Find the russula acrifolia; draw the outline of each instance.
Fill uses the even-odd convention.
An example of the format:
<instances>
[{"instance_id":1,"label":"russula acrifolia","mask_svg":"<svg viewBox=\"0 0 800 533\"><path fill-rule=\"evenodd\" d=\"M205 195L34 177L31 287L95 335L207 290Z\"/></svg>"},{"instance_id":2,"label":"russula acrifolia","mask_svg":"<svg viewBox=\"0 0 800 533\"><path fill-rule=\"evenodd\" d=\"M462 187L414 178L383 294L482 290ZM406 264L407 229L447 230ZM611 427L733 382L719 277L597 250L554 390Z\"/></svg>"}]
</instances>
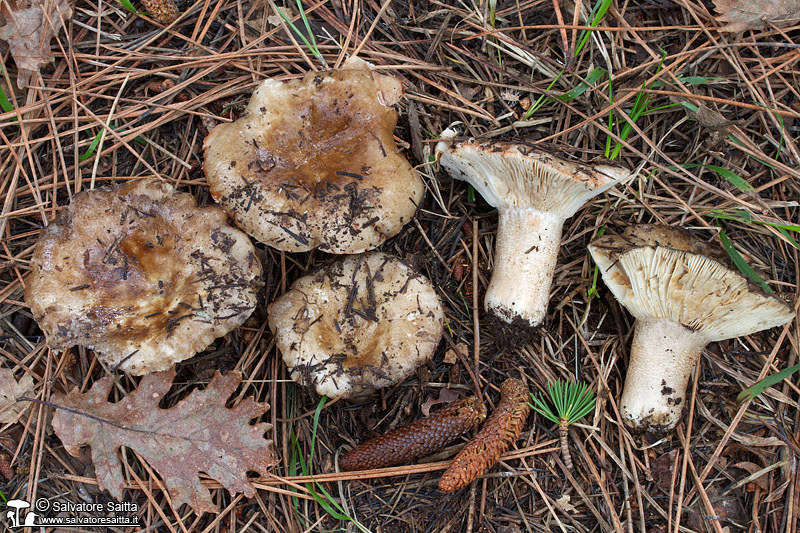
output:
<instances>
[{"instance_id":1,"label":"russula acrifolia","mask_svg":"<svg viewBox=\"0 0 800 533\"><path fill-rule=\"evenodd\" d=\"M392 134L399 116L393 107L402 95L402 85L395 77L378 73L371 64L352 57L336 70L309 73L300 79L284 81L268 79L256 89L242 117L234 122L216 126L204 140L205 169L212 195L242 228L258 240L280 250L298 252L316 248L329 253L354 254L373 249L397 233L413 216L424 192L424 183L400 153Z\"/></svg>"},{"instance_id":2,"label":"russula acrifolia","mask_svg":"<svg viewBox=\"0 0 800 533\"><path fill-rule=\"evenodd\" d=\"M564 160L541 150L521 144L472 140L454 143L455 130L446 129L435 149L441 165L453 178L469 182L490 205L497 208L499 217L492 276L484 300L485 309L498 320L521 332L529 330L542 322L547 308L564 222L589 200L629 177L629 170L605 164L584 164Z\"/></svg>"},{"instance_id":3,"label":"russula acrifolia","mask_svg":"<svg viewBox=\"0 0 800 533\"><path fill-rule=\"evenodd\" d=\"M119 368L136 375L164 370L206 348L211 342L242 324L255 308L257 291L261 285L261 264L247 235L229 226L224 212L216 207L197 208L191 194L176 193L170 184L153 180L135 180L124 184L79 193L56 221L43 229L31 259L31 273L26 282L25 298L51 349L62 350L77 345L94 349L98 357L113 369Z\"/></svg>"},{"instance_id":4,"label":"russula acrifolia","mask_svg":"<svg viewBox=\"0 0 800 533\"><path fill-rule=\"evenodd\" d=\"M332 398L348 398L360 396L403 380L431 357L442 336L443 312L439 298L429 280L398 258L380 252L344 257L294 282L290 289L268 307L269 326L292 377L296 382L316 389L317 393Z\"/></svg>"},{"instance_id":5,"label":"russula acrifolia","mask_svg":"<svg viewBox=\"0 0 800 533\"><path fill-rule=\"evenodd\" d=\"M620 404L622 418L629 427L642 430L659 431L672 429L678 422L685 406L687 385L692 371L707 344L750 334L786 323L795 316L790 306L751 283L737 271L729 267L725 251L711 246L686 230L658 225L629 226L621 235L611 235L595 238L588 248L601 272L605 283L617 299L635 317L634 332L626 378Z\"/></svg>"}]
</instances>

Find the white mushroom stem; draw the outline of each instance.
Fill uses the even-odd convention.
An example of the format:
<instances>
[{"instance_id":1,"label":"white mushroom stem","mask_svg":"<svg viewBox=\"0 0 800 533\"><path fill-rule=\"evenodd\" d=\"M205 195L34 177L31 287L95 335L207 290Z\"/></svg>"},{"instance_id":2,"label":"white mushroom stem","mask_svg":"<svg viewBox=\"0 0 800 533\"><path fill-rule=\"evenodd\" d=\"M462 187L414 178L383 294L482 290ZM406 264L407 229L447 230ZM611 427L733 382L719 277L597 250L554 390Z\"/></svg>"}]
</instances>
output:
<instances>
[{"instance_id":1,"label":"white mushroom stem","mask_svg":"<svg viewBox=\"0 0 800 533\"><path fill-rule=\"evenodd\" d=\"M709 342L706 336L668 319L636 319L629 365L621 401L621 409L624 422L631 428L655 431L672 429L678 422L687 402L686 393L689 378L704 348Z\"/></svg>"},{"instance_id":2,"label":"white mushroom stem","mask_svg":"<svg viewBox=\"0 0 800 533\"><path fill-rule=\"evenodd\" d=\"M511 323L518 318L525 320L532 327L542 322L546 311L559 248L564 218L535 209L503 208L499 210L499 224L494 255L495 259L492 276L484 301L486 310L506 322Z\"/></svg>"}]
</instances>

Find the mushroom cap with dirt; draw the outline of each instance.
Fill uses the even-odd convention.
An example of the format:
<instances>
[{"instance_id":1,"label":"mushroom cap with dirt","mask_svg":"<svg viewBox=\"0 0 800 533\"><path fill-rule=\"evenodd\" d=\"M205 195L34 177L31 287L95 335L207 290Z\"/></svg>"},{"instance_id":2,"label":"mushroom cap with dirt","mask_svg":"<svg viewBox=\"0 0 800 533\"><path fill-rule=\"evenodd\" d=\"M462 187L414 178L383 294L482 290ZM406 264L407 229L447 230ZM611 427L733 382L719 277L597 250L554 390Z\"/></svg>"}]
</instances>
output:
<instances>
[{"instance_id":1,"label":"mushroom cap with dirt","mask_svg":"<svg viewBox=\"0 0 800 533\"><path fill-rule=\"evenodd\" d=\"M587 201L629 177L631 172L623 168L606 164L584 164L565 160L539 149L518 143L498 142L483 142L472 139L454 144L455 131L448 128L442 134L436 150L440 163L452 177L470 183L490 205L498 209L499 219L492 275L483 306L500 324L506 323L522 334L543 322L548 303L564 221L575 214Z\"/></svg>"},{"instance_id":2,"label":"mushroom cap with dirt","mask_svg":"<svg viewBox=\"0 0 800 533\"><path fill-rule=\"evenodd\" d=\"M443 328L443 309L438 296L429 280L396 257L379 252L345 257L295 281L290 290L268 307L269 324L292 378L298 383L315 388L317 393L332 398L352 398L400 382L431 357L441 339Z\"/></svg>"},{"instance_id":3,"label":"mushroom cap with dirt","mask_svg":"<svg viewBox=\"0 0 800 533\"><path fill-rule=\"evenodd\" d=\"M32 273L27 280L25 298L51 349L62 350L77 345L94 349L99 359L114 369L119 368L135 375L164 370L204 349L216 339L241 325L254 310L261 281L261 264L247 235L228 225L225 213L215 207L197 208L191 194L176 193L170 184L153 180L136 180L120 185L79 193L58 219L43 230L35 248L31 262Z\"/></svg>"},{"instance_id":4,"label":"mushroom cap with dirt","mask_svg":"<svg viewBox=\"0 0 800 533\"><path fill-rule=\"evenodd\" d=\"M623 234L596 238L588 248L601 272L605 283L617 299L636 319L628 369L621 401L622 417L628 426L638 430L662 431L672 429L678 422L685 406L687 384L691 373L705 346L711 342L734 338L784 324L794 317L794 312L785 302L765 292L729 266L725 252L708 244L686 230L658 225L640 225L627 227Z\"/></svg>"},{"instance_id":5,"label":"mushroom cap with dirt","mask_svg":"<svg viewBox=\"0 0 800 533\"><path fill-rule=\"evenodd\" d=\"M283 81L268 79L256 89L243 116L234 122L216 126L204 141L205 159L204 164L212 195L242 228L259 241L284 251L299 252L317 248L328 253L353 254L373 249L400 231L413 216L424 192L424 183L400 152L392 136L398 116L393 106L402 96L402 85L395 77L378 73L371 64L357 58L350 58L337 70L309 73L301 79Z\"/></svg>"}]
</instances>

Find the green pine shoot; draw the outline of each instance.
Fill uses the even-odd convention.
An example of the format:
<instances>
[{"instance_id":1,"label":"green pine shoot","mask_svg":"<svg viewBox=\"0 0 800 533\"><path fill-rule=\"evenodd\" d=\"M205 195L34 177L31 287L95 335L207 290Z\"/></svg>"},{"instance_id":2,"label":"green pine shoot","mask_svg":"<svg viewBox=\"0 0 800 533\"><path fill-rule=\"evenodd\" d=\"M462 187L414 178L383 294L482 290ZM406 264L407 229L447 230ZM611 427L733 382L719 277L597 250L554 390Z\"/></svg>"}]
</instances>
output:
<instances>
[{"instance_id":1,"label":"green pine shoot","mask_svg":"<svg viewBox=\"0 0 800 533\"><path fill-rule=\"evenodd\" d=\"M558 380L547 384L549 403L542 393L538 396L531 394L532 402L531 407L538 413L559 426L559 431L561 442L561 450L566 467L571 470L573 466L571 455L569 451L567 440L569 426L578 421L594 410L596 403L595 395L585 382L577 382L562 380Z\"/></svg>"},{"instance_id":2,"label":"green pine shoot","mask_svg":"<svg viewBox=\"0 0 800 533\"><path fill-rule=\"evenodd\" d=\"M596 402L594 394L585 382L575 382L563 380L558 380L547 385L550 400L555 408L555 412L540 394L540 398L531 393L533 403L532 408L538 413L555 423L570 425L576 422L594 410Z\"/></svg>"}]
</instances>

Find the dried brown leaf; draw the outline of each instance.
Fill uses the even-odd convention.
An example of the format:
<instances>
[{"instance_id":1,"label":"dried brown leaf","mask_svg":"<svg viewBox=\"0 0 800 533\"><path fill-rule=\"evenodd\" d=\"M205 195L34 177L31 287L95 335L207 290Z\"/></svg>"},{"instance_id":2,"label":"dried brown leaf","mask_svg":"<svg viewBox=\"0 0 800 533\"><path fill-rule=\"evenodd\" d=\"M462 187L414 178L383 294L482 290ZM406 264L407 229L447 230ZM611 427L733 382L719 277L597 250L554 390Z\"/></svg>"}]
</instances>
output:
<instances>
[{"instance_id":1,"label":"dried brown leaf","mask_svg":"<svg viewBox=\"0 0 800 533\"><path fill-rule=\"evenodd\" d=\"M445 353L444 359L444 363L449 364L454 364L458 360L459 356L464 357L468 356L468 348L466 344L460 341L455 347L455 351L453 348L449 348Z\"/></svg>"},{"instance_id":2,"label":"dried brown leaf","mask_svg":"<svg viewBox=\"0 0 800 533\"><path fill-rule=\"evenodd\" d=\"M678 450L674 449L669 452L661 455L656 459L651 468L651 473L655 484L664 494L669 494L672 489L672 483L673 473L675 466L675 461L678 454Z\"/></svg>"},{"instance_id":3,"label":"dried brown leaf","mask_svg":"<svg viewBox=\"0 0 800 533\"><path fill-rule=\"evenodd\" d=\"M19 381L15 380L13 371L9 369L0 369L0 423L5 424L14 422L29 405L27 402L17 402L18 397L23 396L34 388L33 378L27 374L23 375Z\"/></svg>"},{"instance_id":4,"label":"dried brown leaf","mask_svg":"<svg viewBox=\"0 0 800 533\"><path fill-rule=\"evenodd\" d=\"M766 469L751 462L745 462L734 463L733 467L744 470L750 474L751 476ZM755 478L748 484L748 488L751 483L754 483L760 487L765 492L769 490L769 482L768 477L764 475L767 472L763 472L762 474Z\"/></svg>"},{"instance_id":5,"label":"dried brown leaf","mask_svg":"<svg viewBox=\"0 0 800 533\"><path fill-rule=\"evenodd\" d=\"M3 0L0 4L0 38L7 42L18 69L17 84L20 89L28 85L31 79L39 70L41 66L53 60L53 56L50 49L50 41L58 33L64 22L70 19L72 12L69 0Z\"/></svg>"},{"instance_id":6,"label":"dried brown leaf","mask_svg":"<svg viewBox=\"0 0 800 533\"><path fill-rule=\"evenodd\" d=\"M716 9L719 14L716 18L721 22L728 23L719 30L721 31L734 32L740 32L750 29L756 29L767 25L786 26L800 18L800 0L714 0Z\"/></svg>"},{"instance_id":7,"label":"dried brown leaf","mask_svg":"<svg viewBox=\"0 0 800 533\"><path fill-rule=\"evenodd\" d=\"M556 507L562 511L569 514L574 514L577 510L575 506L570 503L571 497L565 494L555 500Z\"/></svg>"},{"instance_id":8,"label":"dried brown leaf","mask_svg":"<svg viewBox=\"0 0 800 533\"><path fill-rule=\"evenodd\" d=\"M718 489L712 486L707 491L713 512L709 514L699 499L693 506L688 509L686 522L689 527L697 531L712 531L711 522L715 521L725 528L729 525L736 525L736 531L743 531L748 521L747 515L738 497L733 494L721 495Z\"/></svg>"},{"instance_id":9,"label":"dried brown leaf","mask_svg":"<svg viewBox=\"0 0 800 533\"><path fill-rule=\"evenodd\" d=\"M443 403L449 403L454 401L458 398L459 394L456 392L446 388L441 388L437 398L430 397L422 404L421 408L422 414L426 417L430 415L430 409L434 406Z\"/></svg>"},{"instance_id":10,"label":"dried brown leaf","mask_svg":"<svg viewBox=\"0 0 800 533\"><path fill-rule=\"evenodd\" d=\"M217 512L207 488L203 486L198 473L202 471L218 481L232 493L241 491L251 498L256 491L247 480L247 471L254 471L264 475L275 462L272 452L272 441L262 437L271 425L264 423L250 425L249 421L267 412L269 405L246 398L230 409L224 405L241 381L240 373L233 372L222 377L218 372L204 390L196 390L168 410L157 407L169 389L176 372L172 370L160 373L146 375L135 390L116 403L109 403L107 399L113 383L113 376L100 379L86 394L74 389L68 394L54 394L53 401L59 408L53 420L55 431L70 454L78 456L81 446L90 445L99 487L108 490L114 498L121 499L125 485L118 453L122 446L132 449L152 466L162 477L176 509L185 502L197 512Z\"/></svg>"}]
</instances>

